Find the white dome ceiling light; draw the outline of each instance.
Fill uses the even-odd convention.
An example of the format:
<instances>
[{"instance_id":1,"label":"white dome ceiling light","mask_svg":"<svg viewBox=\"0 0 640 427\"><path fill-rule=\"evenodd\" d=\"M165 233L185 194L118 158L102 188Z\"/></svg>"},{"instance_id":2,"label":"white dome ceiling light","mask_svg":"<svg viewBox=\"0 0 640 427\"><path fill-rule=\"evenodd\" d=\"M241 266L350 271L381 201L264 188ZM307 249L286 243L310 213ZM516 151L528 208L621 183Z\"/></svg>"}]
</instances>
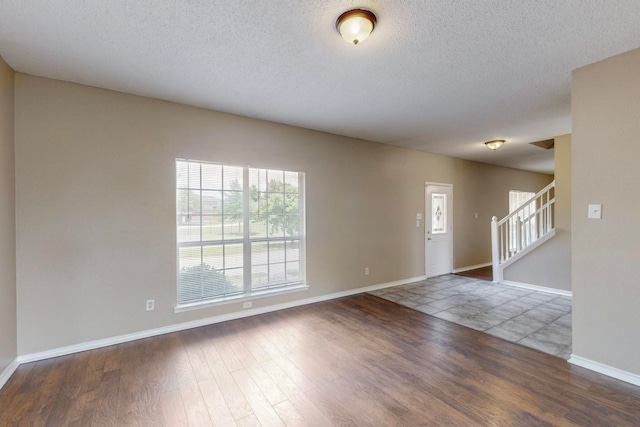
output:
<instances>
[{"instance_id":1,"label":"white dome ceiling light","mask_svg":"<svg viewBox=\"0 0 640 427\"><path fill-rule=\"evenodd\" d=\"M485 142L485 145L492 150L495 151L501 147L502 147L505 142L505 140L499 139L495 140L493 140L491 141Z\"/></svg>"},{"instance_id":2,"label":"white dome ceiling light","mask_svg":"<svg viewBox=\"0 0 640 427\"><path fill-rule=\"evenodd\" d=\"M336 22L336 27L344 40L355 45L359 44L367 38L373 30L377 22L377 18L372 12L361 9L354 9L345 12L339 16Z\"/></svg>"}]
</instances>

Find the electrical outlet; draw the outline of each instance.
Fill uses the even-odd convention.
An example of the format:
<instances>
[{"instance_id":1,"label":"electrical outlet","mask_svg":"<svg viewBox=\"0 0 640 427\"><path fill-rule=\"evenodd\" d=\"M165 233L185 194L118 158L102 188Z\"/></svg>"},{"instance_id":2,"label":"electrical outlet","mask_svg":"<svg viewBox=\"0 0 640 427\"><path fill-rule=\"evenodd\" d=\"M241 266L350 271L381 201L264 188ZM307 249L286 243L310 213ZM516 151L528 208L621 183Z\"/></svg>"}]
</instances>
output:
<instances>
[{"instance_id":1,"label":"electrical outlet","mask_svg":"<svg viewBox=\"0 0 640 427\"><path fill-rule=\"evenodd\" d=\"M243 303L243 309L251 308L252 306L252 302L250 301L248 301Z\"/></svg>"},{"instance_id":2,"label":"electrical outlet","mask_svg":"<svg viewBox=\"0 0 640 427\"><path fill-rule=\"evenodd\" d=\"M155 307L155 301L152 299L146 301L146 311L153 311Z\"/></svg>"},{"instance_id":3,"label":"electrical outlet","mask_svg":"<svg viewBox=\"0 0 640 427\"><path fill-rule=\"evenodd\" d=\"M364 272L364 274L368 276L369 274L369 268L367 267L365 267Z\"/></svg>"}]
</instances>

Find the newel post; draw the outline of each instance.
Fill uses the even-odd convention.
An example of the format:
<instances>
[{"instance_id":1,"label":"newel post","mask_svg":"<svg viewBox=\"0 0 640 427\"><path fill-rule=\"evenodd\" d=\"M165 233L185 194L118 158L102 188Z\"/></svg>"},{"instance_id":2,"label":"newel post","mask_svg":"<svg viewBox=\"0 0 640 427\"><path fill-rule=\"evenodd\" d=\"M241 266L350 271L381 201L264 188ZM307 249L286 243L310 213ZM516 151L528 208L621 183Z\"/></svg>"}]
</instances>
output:
<instances>
[{"instance_id":1,"label":"newel post","mask_svg":"<svg viewBox=\"0 0 640 427\"><path fill-rule=\"evenodd\" d=\"M493 278L493 282L498 283L500 282L499 263L499 245L498 224L498 220L496 216L493 216L491 222L491 230L492 252L492 264Z\"/></svg>"}]
</instances>

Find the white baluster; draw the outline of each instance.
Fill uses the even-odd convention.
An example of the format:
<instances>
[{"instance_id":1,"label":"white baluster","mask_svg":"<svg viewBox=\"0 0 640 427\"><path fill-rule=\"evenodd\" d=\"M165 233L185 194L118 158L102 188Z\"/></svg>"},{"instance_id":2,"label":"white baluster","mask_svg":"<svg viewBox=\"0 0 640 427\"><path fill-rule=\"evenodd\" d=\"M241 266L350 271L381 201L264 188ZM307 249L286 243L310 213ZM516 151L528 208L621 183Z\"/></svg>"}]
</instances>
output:
<instances>
[{"instance_id":1,"label":"white baluster","mask_svg":"<svg viewBox=\"0 0 640 427\"><path fill-rule=\"evenodd\" d=\"M498 230L498 220L496 216L493 216L491 222L492 255L493 281L500 282L499 263L500 265L500 242Z\"/></svg>"}]
</instances>

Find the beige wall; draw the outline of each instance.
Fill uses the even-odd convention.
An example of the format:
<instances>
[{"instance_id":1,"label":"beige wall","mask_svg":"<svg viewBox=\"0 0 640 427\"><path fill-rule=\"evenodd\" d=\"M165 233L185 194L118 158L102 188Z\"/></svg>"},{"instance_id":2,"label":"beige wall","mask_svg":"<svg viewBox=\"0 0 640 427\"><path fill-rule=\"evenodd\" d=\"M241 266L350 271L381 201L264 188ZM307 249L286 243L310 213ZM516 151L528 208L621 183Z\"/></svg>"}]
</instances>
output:
<instances>
[{"instance_id":1,"label":"beige wall","mask_svg":"<svg viewBox=\"0 0 640 427\"><path fill-rule=\"evenodd\" d=\"M17 352L16 323L16 289L15 222L14 151L14 72L0 56L0 228L1 232L0 243L0 374L16 358Z\"/></svg>"},{"instance_id":2,"label":"beige wall","mask_svg":"<svg viewBox=\"0 0 640 427\"><path fill-rule=\"evenodd\" d=\"M564 135L555 138L554 154L555 164L555 217L556 236L531 252L504 270L504 280L518 282L562 290L571 291L571 135Z\"/></svg>"},{"instance_id":3,"label":"beige wall","mask_svg":"<svg viewBox=\"0 0 640 427\"><path fill-rule=\"evenodd\" d=\"M572 144L572 139L571 135L564 135L555 138L554 156L555 164L555 176L556 184L555 195L556 203L555 220L556 228L570 234L571 230L572 195L572 166L571 162Z\"/></svg>"},{"instance_id":4,"label":"beige wall","mask_svg":"<svg viewBox=\"0 0 640 427\"><path fill-rule=\"evenodd\" d=\"M436 156L429 154L406 151L408 156L415 156L415 170L424 170L429 180L454 183L454 268L462 268L491 262L491 219L494 215L500 218L508 214L509 190L515 188L535 192L547 185L552 180L552 176L524 172L506 168L495 167L480 163ZM478 212L478 220L473 216Z\"/></svg>"},{"instance_id":5,"label":"beige wall","mask_svg":"<svg viewBox=\"0 0 640 427\"><path fill-rule=\"evenodd\" d=\"M573 71L572 100L573 156L572 267L574 304L573 317L573 354L597 362L640 375L640 222L637 215L640 209L640 77L640 48L630 52ZM602 204L602 220L587 219L588 204Z\"/></svg>"},{"instance_id":6,"label":"beige wall","mask_svg":"<svg viewBox=\"0 0 640 427\"><path fill-rule=\"evenodd\" d=\"M175 314L175 161L177 157L301 171L306 173L308 291L253 301L254 308L424 275L424 229L416 227L416 213L424 213L424 181L452 183L454 187L454 268L490 262L490 218L507 212L507 192L512 185L531 191L541 188L551 177L423 153L119 93L25 75L16 74L16 153L18 316L19 355L239 311L240 303ZM157 309L145 313L144 302L153 297ZM371 276L363 276L364 267L370 267Z\"/></svg>"}]
</instances>

